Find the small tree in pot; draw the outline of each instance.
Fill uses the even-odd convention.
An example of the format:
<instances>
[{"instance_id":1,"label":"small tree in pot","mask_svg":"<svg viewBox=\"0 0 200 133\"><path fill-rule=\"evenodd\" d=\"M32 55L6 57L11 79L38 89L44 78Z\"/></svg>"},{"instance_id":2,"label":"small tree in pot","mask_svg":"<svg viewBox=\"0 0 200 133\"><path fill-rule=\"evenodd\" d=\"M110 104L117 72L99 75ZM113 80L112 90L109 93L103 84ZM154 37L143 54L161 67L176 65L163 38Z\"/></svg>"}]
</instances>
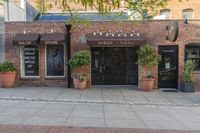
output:
<instances>
[{"instance_id":1,"label":"small tree in pot","mask_svg":"<svg viewBox=\"0 0 200 133\"><path fill-rule=\"evenodd\" d=\"M88 73L83 69L83 71L79 72L74 71L75 69L90 65L91 61L91 55L89 51L81 51L77 52L69 61L69 64L73 72L72 75L71 75L74 81L74 85L76 89L84 89L86 84L87 78Z\"/></svg>"},{"instance_id":2,"label":"small tree in pot","mask_svg":"<svg viewBox=\"0 0 200 133\"><path fill-rule=\"evenodd\" d=\"M144 72L145 76L140 80L141 84L141 89L145 91L149 91L153 89L154 81L155 81L154 74L152 70L156 65L158 65L161 60L161 57L157 52L154 47L149 44L148 44L144 47L140 47L138 51L137 50L138 55L138 59L137 64L142 67L145 71Z\"/></svg>"},{"instance_id":3,"label":"small tree in pot","mask_svg":"<svg viewBox=\"0 0 200 133\"><path fill-rule=\"evenodd\" d=\"M9 88L13 86L14 85L16 76L17 70L14 64L8 61L6 61L0 64L0 85L5 88Z\"/></svg>"},{"instance_id":4,"label":"small tree in pot","mask_svg":"<svg viewBox=\"0 0 200 133\"><path fill-rule=\"evenodd\" d=\"M184 67L184 74L183 72L184 80L182 88L183 87L182 89L181 87L181 91L186 92L195 92L195 88L193 80L194 75L193 73L196 66L196 62L193 60L187 60Z\"/></svg>"}]
</instances>

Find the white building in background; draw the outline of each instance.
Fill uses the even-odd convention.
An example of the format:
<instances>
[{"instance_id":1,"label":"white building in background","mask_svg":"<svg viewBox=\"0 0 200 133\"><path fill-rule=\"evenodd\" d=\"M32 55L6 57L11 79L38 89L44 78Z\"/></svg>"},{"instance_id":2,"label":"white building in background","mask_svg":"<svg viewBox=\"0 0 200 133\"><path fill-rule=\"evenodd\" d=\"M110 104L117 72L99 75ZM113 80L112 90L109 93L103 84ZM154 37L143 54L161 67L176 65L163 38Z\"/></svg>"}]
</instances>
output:
<instances>
[{"instance_id":1,"label":"white building in background","mask_svg":"<svg viewBox=\"0 0 200 133\"><path fill-rule=\"evenodd\" d=\"M4 61L5 59L5 22L16 21L33 21L38 14L38 11L25 0L20 0L20 4L18 5L16 5L14 0L0 0L0 34L0 63Z\"/></svg>"},{"instance_id":2,"label":"white building in background","mask_svg":"<svg viewBox=\"0 0 200 133\"><path fill-rule=\"evenodd\" d=\"M17 6L14 0L6 0L8 1L4 1L5 9L5 21L33 21L38 14L38 11L31 5L25 0L20 0L20 4L18 5Z\"/></svg>"}]
</instances>

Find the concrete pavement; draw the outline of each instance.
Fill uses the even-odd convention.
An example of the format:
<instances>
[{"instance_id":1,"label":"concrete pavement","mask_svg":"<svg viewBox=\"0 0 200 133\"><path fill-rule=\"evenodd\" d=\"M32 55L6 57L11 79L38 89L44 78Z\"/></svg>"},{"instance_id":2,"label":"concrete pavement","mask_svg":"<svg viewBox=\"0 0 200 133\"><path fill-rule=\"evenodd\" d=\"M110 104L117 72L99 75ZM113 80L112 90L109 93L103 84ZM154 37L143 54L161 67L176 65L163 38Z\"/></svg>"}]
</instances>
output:
<instances>
[{"instance_id":1,"label":"concrete pavement","mask_svg":"<svg viewBox=\"0 0 200 133\"><path fill-rule=\"evenodd\" d=\"M0 89L0 124L23 125L46 125L50 126L53 125L62 126L85 127L101 127L128 128L151 129L183 130L188 131L195 130L200 131L200 102L197 101L200 96L199 93L189 94L173 92L173 93L162 92L158 90L151 92L144 92L131 88L134 86L122 87L102 87L98 86L85 91L56 87L49 88L45 87L23 87L7 89Z\"/></svg>"}]
</instances>

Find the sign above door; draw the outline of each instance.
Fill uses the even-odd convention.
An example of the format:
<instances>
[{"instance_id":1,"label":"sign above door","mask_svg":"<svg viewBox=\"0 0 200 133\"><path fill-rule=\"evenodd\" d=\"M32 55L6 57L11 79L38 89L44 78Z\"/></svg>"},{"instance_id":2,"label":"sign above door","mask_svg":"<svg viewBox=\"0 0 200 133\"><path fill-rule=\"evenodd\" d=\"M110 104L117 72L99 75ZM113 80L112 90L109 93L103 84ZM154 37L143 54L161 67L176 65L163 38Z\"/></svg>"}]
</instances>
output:
<instances>
[{"instance_id":1,"label":"sign above door","mask_svg":"<svg viewBox=\"0 0 200 133\"><path fill-rule=\"evenodd\" d=\"M92 33L86 34L87 41L87 45L91 46L91 47L95 46L96 47L106 47L115 46L119 47L128 46L133 46L142 45L146 44L146 40L147 40L143 35L139 33L134 31L130 32L124 32L122 31L118 32L114 32L108 31L110 32L103 32L97 31Z\"/></svg>"}]
</instances>

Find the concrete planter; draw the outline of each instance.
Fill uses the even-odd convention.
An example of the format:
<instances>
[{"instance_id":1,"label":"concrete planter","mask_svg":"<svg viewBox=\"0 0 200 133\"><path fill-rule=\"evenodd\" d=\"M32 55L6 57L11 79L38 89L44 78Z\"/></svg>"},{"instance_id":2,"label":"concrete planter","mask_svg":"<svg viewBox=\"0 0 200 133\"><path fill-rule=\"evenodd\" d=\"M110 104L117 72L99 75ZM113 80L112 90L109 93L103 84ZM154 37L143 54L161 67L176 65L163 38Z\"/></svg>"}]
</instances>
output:
<instances>
[{"instance_id":1,"label":"concrete planter","mask_svg":"<svg viewBox=\"0 0 200 133\"><path fill-rule=\"evenodd\" d=\"M191 93L195 92L195 87L194 83L187 83L183 81L182 81L181 85L182 83L180 91L184 92Z\"/></svg>"}]
</instances>

